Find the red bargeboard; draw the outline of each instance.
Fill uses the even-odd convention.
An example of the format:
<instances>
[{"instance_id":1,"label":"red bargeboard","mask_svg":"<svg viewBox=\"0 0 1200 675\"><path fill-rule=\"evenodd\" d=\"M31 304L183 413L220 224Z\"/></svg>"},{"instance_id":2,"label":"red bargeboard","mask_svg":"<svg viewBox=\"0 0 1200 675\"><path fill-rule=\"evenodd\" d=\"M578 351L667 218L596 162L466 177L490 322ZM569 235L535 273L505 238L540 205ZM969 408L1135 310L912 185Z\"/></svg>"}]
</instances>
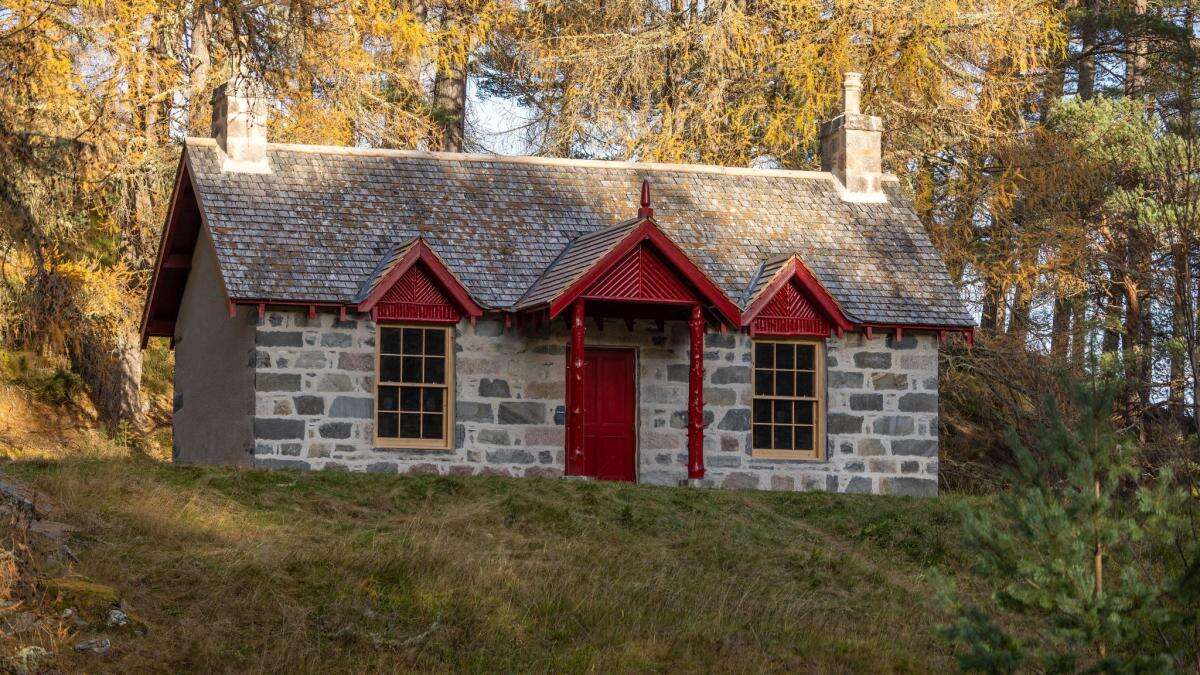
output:
<instances>
[{"instance_id":1,"label":"red bargeboard","mask_svg":"<svg viewBox=\"0 0 1200 675\"><path fill-rule=\"evenodd\" d=\"M422 263L413 265L383 296L376 308L377 320L412 320L451 323L457 322L460 317L460 312L447 295L437 284Z\"/></svg>"},{"instance_id":2,"label":"red bargeboard","mask_svg":"<svg viewBox=\"0 0 1200 675\"><path fill-rule=\"evenodd\" d=\"M806 296L793 279L781 287L757 316L752 320L752 329L755 334L791 336L812 336L825 337L829 335L831 328L829 320Z\"/></svg>"}]
</instances>

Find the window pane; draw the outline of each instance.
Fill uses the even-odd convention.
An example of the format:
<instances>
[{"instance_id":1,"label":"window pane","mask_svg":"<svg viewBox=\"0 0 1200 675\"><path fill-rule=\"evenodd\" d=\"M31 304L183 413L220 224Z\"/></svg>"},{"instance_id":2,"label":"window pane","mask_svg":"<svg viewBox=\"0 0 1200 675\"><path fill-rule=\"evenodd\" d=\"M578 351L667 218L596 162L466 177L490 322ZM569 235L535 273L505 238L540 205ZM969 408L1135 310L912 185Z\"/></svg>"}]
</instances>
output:
<instances>
[{"instance_id":1,"label":"window pane","mask_svg":"<svg viewBox=\"0 0 1200 675\"><path fill-rule=\"evenodd\" d=\"M381 412L378 415L377 426L377 436L385 438L395 438L398 434L398 415L395 413Z\"/></svg>"},{"instance_id":2,"label":"window pane","mask_svg":"<svg viewBox=\"0 0 1200 675\"><path fill-rule=\"evenodd\" d=\"M756 368L772 368L774 364L774 346L770 343L756 343L754 360Z\"/></svg>"},{"instance_id":3,"label":"window pane","mask_svg":"<svg viewBox=\"0 0 1200 675\"><path fill-rule=\"evenodd\" d=\"M382 353L398 354L400 351L400 330L395 328L381 328L380 348Z\"/></svg>"},{"instance_id":4,"label":"window pane","mask_svg":"<svg viewBox=\"0 0 1200 675\"><path fill-rule=\"evenodd\" d=\"M398 410L399 397L398 388L394 386L380 386L378 389L378 408L381 410Z\"/></svg>"},{"instance_id":5,"label":"window pane","mask_svg":"<svg viewBox=\"0 0 1200 675\"><path fill-rule=\"evenodd\" d=\"M794 368L795 360L795 345L781 343L776 345L776 368L785 369L789 369Z\"/></svg>"},{"instance_id":6,"label":"window pane","mask_svg":"<svg viewBox=\"0 0 1200 675\"><path fill-rule=\"evenodd\" d=\"M400 394L400 409L406 411L420 411L420 406L421 388L417 387L402 387Z\"/></svg>"},{"instance_id":7,"label":"window pane","mask_svg":"<svg viewBox=\"0 0 1200 675\"><path fill-rule=\"evenodd\" d=\"M820 363L821 345L811 343L761 342L754 343L754 398L752 402L752 447L756 450L792 450L820 455L820 449L816 447L818 426L816 418L820 399L824 392L818 390L818 373L824 364Z\"/></svg>"},{"instance_id":8,"label":"window pane","mask_svg":"<svg viewBox=\"0 0 1200 675\"><path fill-rule=\"evenodd\" d=\"M424 382L435 384L445 384L445 357L433 357L425 359L425 377Z\"/></svg>"},{"instance_id":9,"label":"window pane","mask_svg":"<svg viewBox=\"0 0 1200 675\"><path fill-rule=\"evenodd\" d=\"M445 390L437 388L425 388L422 390L423 404L423 411L440 413L443 412L443 401Z\"/></svg>"},{"instance_id":10,"label":"window pane","mask_svg":"<svg viewBox=\"0 0 1200 675\"><path fill-rule=\"evenodd\" d=\"M763 399L756 398L753 402L754 423L770 423L772 416L771 401Z\"/></svg>"},{"instance_id":11,"label":"window pane","mask_svg":"<svg viewBox=\"0 0 1200 675\"><path fill-rule=\"evenodd\" d=\"M405 328L403 331L403 352L407 355L421 354L423 351L423 330L415 328Z\"/></svg>"},{"instance_id":12,"label":"window pane","mask_svg":"<svg viewBox=\"0 0 1200 675\"><path fill-rule=\"evenodd\" d=\"M754 448L765 449L771 448L771 426L767 424L755 424L753 427L753 444Z\"/></svg>"},{"instance_id":13,"label":"window pane","mask_svg":"<svg viewBox=\"0 0 1200 675\"><path fill-rule=\"evenodd\" d=\"M774 385L773 372L769 370L755 370L755 393L758 395L774 395Z\"/></svg>"},{"instance_id":14,"label":"window pane","mask_svg":"<svg viewBox=\"0 0 1200 675\"><path fill-rule=\"evenodd\" d=\"M813 424L814 410L817 402L809 401L794 401L795 409L794 422L800 424Z\"/></svg>"},{"instance_id":15,"label":"window pane","mask_svg":"<svg viewBox=\"0 0 1200 675\"><path fill-rule=\"evenodd\" d=\"M405 438L420 438L420 428L421 414L410 414L406 413L400 415L400 437Z\"/></svg>"},{"instance_id":16,"label":"window pane","mask_svg":"<svg viewBox=\"0 0 1200 675\"><path fill-rule=\"evenodd\" d=\"M425 346L424 353L428 355L444 355L445 351L446 331L441 329L427 329L425 332Z\"/></svg>"},{"instance_id":17,"label":"window pane","mask_svg":"<svg viewBox=\"0 0 1200 675\"><path fill-rule=\"evenodd\" d=\"M800 396L814 396L814 380L815 374L811 372L797 372L796 377L796 390L795 395Z\"/></svg>"},{"instance_id":18,"label":"window pane","mask_svg":"<svg viewBox=\"0 0 1200 675\"><path fill-rule=\"evenodd\" d=\"M804 370L814 370L815 360L815 347L811 345L796 345L797 359L796 368Z\"/></svg>"},{"instance_id":19,"label":"window pane","mask_svg":"<svg viewBox=\"0 0 1200 675\"><path fill-rule=\"evenodd\" d=\"M774 417L773 421L778 424L781 423L792 423L792 402L785 400L776 400L774 403Z\"/></svg>"},{"instance_id":20,"label":"window pane","mask_svg":"<svg viewBox=\"0 0 1200 675\"><path fill-rule=\"evenodd\" d=\"M792 449L792 427L789 425L774 425L774 440L773 447L776 449Z\"/></svg>"},{"instance_id":21,"label":"window pane","mask_svg":"<svg viewBox=\"0 0 1200 675\"><path fill-rule=\"evenodd\" d=\"M794 434L795 442L794 448L798 450L802 450L813 451L813 428L808 426L796 426Z\"/></svg>"},{"instance_id":22,"label":"window pane","mask_svg":"<svg viewBox=\"0 0 1200 675\"><path fill-rule=\"evenodd\" d=\"M775 371L775 395L780 396L794 396L794 371Z\"/></svg>"},{"instance_id":23,"label":"window pane","mask_svg":"<svg viewBox=\"0 0 1200 675\"><path fill-rule=\"evenodd\" d=\"M441 439L443 434L443 416L439 414L426 414L421 416L423 420L422 439Z\"/></svg>"},{"instance_id":24,"label":"window pane","mask_svg":"<svg viewBox=\"0 0 1200 675\"><path fill-rule=\"evenodd\" d=\"M407 383L418 383L422 382L422 358L406 356L403 359L403 371L402 373L403 381Z\"/></svg>"},{"instance_id":25,"label":"window pane","mask_svg":"<svg viewBox=\"0 0 1200 675\"><path fill-rule=\"evenodd\" d=\"M400 381L400 357L396 356L380 356L380 380L384 382L395 382Z\"/></svg>"}]
</instances>

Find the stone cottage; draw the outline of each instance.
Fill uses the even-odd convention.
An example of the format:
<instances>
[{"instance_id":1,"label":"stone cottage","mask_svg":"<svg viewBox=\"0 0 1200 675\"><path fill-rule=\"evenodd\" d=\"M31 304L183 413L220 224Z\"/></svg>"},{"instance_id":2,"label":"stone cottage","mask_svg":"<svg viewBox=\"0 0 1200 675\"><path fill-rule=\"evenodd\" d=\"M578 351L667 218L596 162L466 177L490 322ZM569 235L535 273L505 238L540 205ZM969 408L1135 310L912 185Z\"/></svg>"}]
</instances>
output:
<instances>
[{"instance_id":1,"label":"stone cottage","mask_svg":"<svg viewBox=\"0 0 1200 675\"><path fill-rule=\"evenodd\" d=\"M266 103L232 82L214 92L213 138L189 138L184 147L142 323L142 338L168 337L175 352L174 457L183 463L415 473L556 476L762 489L936 494L938 469L938 348L947 339L971 339L974 323L896 178L881 172L881 119L859 113L859 76L846 77L843 114L821 126L822 172L633 163L276 144L266 142Z\"/></svg>"}]
</instances>

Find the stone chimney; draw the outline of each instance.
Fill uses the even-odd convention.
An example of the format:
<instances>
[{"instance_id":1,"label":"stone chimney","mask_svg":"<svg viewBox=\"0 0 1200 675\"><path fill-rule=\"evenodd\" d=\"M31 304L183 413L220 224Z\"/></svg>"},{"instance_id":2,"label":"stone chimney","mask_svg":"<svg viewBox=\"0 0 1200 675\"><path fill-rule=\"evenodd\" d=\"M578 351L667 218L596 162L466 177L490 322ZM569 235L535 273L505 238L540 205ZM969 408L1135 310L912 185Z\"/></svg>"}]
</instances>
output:
<instances>
[{"instance_id":1,"label":"stone chimney","mask_svg":"<svg viewBox=\"0 0 1200 675\"><path fill-rule=\"evenodd\" d=\"M236 77L217 87L212 94L212 119L211 132L224 154L222 170L250 173L270 173L270 168L266 153L267 138L266 129L268 109L267 100L260 85L256 84L253 78L244 75Z\"/></svg>"},{"instance_id":2,"label":"stone chimney","mask_svg":"<svg viewBox=\"0 0 1200 675\"><path fill-rule=\"evenodd\" d=\"M820 128L820 147L822 170L830 172L840 181L843 199L847 201L870 202L886 202L886 197L881 188L882 173L881 160L881 138L883 123L879 117L862 114L860 110L860 99L862 84L862 74L854 72L847 72L844 79L843 102L843 114L822 124Z\"/></svg>"}]
</instances>

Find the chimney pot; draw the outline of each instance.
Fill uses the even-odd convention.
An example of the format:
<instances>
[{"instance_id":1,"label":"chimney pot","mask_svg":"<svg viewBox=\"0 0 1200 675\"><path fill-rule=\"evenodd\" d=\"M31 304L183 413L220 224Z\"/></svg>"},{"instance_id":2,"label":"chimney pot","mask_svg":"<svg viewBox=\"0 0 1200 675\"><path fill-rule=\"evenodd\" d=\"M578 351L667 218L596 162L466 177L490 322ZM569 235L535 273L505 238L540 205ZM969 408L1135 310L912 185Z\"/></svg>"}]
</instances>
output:
<instances>
[{"instance_id":1,"label":"chimney pot","mask_svg":"<svg viewBox=\"0 0 1200 675\"><path fill-rule=\"evenodd\" d=\"M862 114L860 107L862 74L848 71L844 76L843 87L843 114L820 125L820 146L822 170L832 173L840 182L842 198L847 201L886 203L886 196L882 190L881 138L883 129L882 120L878 117Z\"/></svg>"},{"instance_id":2,"label":"chimney pot","mask_svg":"<svg viewBox=\"0 0 1200 675\"><path fill-rule=\"evenodd\" d=\"M849 114L860 114L860 101L862 85L862 74L855 72L846 72L844 78L843 93L844 113Z\"/></svg>"},{"instance_id":3,"label":"chimney pot","mask_svg":"<svg viewBox=\"0 0 1200 675\"><path fill-rule=\"evenodd\" d=\"M234 78L217 87L212 94L212 135L225 155L221 170L251 173L270 173L270 168L266 153L267 143L266 127L268 110L267 101L261 87L250 77L243 75Z\"/></svg>"}]
</instances>

